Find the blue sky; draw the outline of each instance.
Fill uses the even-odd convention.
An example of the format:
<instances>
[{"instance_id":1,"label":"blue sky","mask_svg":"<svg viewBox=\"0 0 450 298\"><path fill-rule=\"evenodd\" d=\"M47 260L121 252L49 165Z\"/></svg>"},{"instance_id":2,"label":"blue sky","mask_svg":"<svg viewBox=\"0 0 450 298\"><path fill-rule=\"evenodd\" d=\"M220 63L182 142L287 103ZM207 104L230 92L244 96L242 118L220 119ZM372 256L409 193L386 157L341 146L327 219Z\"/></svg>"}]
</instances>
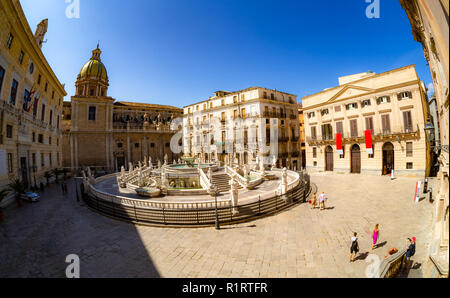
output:
<instances>
[{"instance_id":1,"label":"blue sky","mask_svg":"<svg viewBox=\"0 0 450 298\"><path fill-rule=\"evenodd\" d=\"M338 77L370 70L379 73L414 63L419 76L427 85L432 81L420 43L414 41L408 19L398 0L380 0L380 19L367 19L365 12L368 4L363 0L326 1L242 0L80 0L80 19L68 19L65 12L68 5L64 0L20 0L33 32L40 21L45 18L49 18L49 27L43 52L61 82L66 84L67 100L74 94L76 77L84 63L91 57L91 52L99 39L102 52L102 60L106 65L110 81L109 95L118 100L172 105L181 107L194 102L206 99L218 90L234 91L253 86L265 87L296 94L299 98L338 85Z\"/></svg>"}]
</instances>

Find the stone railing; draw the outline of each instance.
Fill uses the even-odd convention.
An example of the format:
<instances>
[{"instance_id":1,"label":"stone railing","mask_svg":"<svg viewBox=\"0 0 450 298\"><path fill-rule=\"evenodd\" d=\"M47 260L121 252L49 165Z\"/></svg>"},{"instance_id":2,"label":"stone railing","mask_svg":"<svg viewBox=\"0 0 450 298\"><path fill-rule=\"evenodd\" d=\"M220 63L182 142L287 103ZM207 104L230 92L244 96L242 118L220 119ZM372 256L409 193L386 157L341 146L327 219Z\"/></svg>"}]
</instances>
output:
<instances>
[{"instance_id":1,"label":"stone railing","mask_svg":"<svg viewBox=\"0 0 450 298\"><path fill-rule=\"evenodd\" d=\"M132 199L108 194L99 190L94 186L86 182L88 193L83 196L84 200L88 207L102 214L118 219L139 224L155 226L188 227L201 227L214 225L217 217L221 224L232 224L245 222L279 212L300 203L307 202L307 198L311 192L310 182L307 176L304 181L296 188L288 192L282 196L272 194L264 198L260 195L257 195L255 200L245 204L233 206L230 199L217 201L217 206L215 200L205 201L183 202L167 202ZM238 213L233 212L237 207Z\"/></svg>"},{"instance_id":2,"label":"stone railing","mask_svg":"<svg viewBox=\"0 0 450 298\"><path fill-rule=\"evenodd\" d=\"M231 177L235 176L236 180L242 187L247 188L248 184L248 183L247 179L240 175L239 173L229 166L225 166L225 170L226 174L227 174Z\"/></svg>"},{"instance_id":3,"label":"stone railing","mask_svg":"<svg viewBox=\"0 0 450 298\"><path fill-rule=\"evenodd\" d=\"M212 189L211 188L211 182L203 170L199 167L198 170L199 175L200 179L200 183L203 189L208 190Z\"/></svg>"},{"instance_id":4,"label":"stone railing","mask_svg":"<svg viewBox=\"0 0 450 298\"><path fill-rule=\"evenodd\" d=\"M376 277L381 278L392 278L397 276L401 271L406 261L406 249L403 249L392 255L384 259L381 263Z\"/></svg>"},{"instance_id":5,"label":"stone railing","mask_svg":"<svg viewBox=\"0 0 450 298\"><path fill-rule=\"evenodd\" d=\"M101 191L91 184L89 184L89 190L92 195L99 199L113 203L119 205L129 206L134 207L138 207L142 209L163 209L167 210L172 209L186 209L209 208L215 208L216 204L215 200L190 202L164 201L151 200L151 201L146 200L132 199L125 197L114 195ZM217 206L221 208L231 206L231 200L227 199L228 200L221 200L217 201Z\"/></svg>"}]
</instances>

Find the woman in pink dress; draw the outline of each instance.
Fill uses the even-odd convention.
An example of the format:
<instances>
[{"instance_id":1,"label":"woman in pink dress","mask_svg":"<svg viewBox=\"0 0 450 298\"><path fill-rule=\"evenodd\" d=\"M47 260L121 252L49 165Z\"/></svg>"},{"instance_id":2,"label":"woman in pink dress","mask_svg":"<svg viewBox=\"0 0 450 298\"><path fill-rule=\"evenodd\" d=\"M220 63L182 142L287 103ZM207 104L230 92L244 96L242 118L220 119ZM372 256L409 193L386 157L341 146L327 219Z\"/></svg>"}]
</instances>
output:
<instances>
[{"instance_id":1,"label":"woman in pink dress","mask_svg":"<svg viewBox=\"0 0 450 298\"><path fill-rule=\"evenodd\" d=\"M372 249L373 251L377 243L379 236L379 224L376 224L374 229L373 232L372 237L373 241L372 245Z\"/></svg>"}]
</instances>

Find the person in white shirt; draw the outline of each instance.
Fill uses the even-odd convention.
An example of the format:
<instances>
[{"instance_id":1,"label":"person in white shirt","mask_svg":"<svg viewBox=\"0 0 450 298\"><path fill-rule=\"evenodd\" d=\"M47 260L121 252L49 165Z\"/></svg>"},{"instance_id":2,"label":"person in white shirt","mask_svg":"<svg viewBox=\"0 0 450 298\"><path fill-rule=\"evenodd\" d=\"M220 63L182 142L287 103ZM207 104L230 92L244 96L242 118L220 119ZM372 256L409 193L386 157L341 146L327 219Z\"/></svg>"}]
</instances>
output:
<instances>
[{"instance_id":1,"label":"person in white shirt","mask_svg":"<svg viewBox=\"0 0 450 298\"><path fill-rule=\"evenodd\" d=\"M320 210L324 210L326 207L325 208L325 203L327 199L326 195L325 195L323 191L319 196L319 197Z\"/></svg>"}]
</instances>

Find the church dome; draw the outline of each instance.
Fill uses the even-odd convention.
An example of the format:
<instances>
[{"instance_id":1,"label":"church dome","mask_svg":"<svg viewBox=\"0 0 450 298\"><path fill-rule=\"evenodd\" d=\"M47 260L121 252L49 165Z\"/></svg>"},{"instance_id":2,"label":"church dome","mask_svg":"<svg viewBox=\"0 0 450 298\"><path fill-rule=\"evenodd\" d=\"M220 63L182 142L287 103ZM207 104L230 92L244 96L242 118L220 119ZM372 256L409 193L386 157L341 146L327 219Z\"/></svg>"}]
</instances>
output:
<instances>
[{"instance_id":1,"label":"church dome","mask_svg":"<svg viewBox=\"0 0 450 298\"><path fill-rule=\"evenodd\" d=\"M80 72L79 77L82 78L89 78L94 77L100 79L106 80L108 79L106 67L104 65L101 61L91 59L84 65Z\"/></svg>"},{"instance_id":2,"label":"church dome","mask_svg":"<svg viewBox=\"0 0 450 298\"><path fill-rule=\"evenodd\" d=\"M79 74L79 78L92 78L92 77L103 80L108 80L107 71L105 65L102 63L100 58L101 54L101 50L100 50L98 45L97 44L97 48L93 50L92 54L92 58L83 66Z\"/></svg>"}]
</instances>

